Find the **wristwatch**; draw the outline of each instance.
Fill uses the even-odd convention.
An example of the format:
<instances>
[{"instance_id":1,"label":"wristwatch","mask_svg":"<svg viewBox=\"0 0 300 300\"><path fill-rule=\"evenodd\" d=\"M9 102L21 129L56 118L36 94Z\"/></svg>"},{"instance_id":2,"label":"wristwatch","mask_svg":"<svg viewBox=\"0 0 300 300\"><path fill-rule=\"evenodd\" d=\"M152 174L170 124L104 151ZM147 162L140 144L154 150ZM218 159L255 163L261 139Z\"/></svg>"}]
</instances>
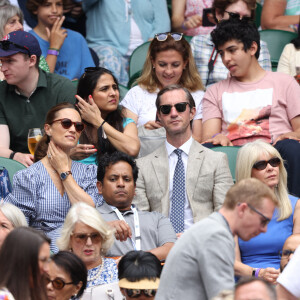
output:
<instances>
[{"instance_id":1,"label":"wristwatch","mask_svg":"<svg viewBox=\"0 0 300 300\"><path fill-rule=\"evenodd\" d=\"M71 171L67 171L62 173L61 172L60 177L62 181L66 180L67 176L73 173Z\"/></svg>"},{"instance_id":2,"label":"wristwatch","mask_svg":"<svg viewBox=\"0 0 300 300\"><path fill-rule=\"evenodd\" d=\"M252 277L255 277L255 273L257 269L258 268L253 268L252 271Z\"/></svg>"}]
</instances>

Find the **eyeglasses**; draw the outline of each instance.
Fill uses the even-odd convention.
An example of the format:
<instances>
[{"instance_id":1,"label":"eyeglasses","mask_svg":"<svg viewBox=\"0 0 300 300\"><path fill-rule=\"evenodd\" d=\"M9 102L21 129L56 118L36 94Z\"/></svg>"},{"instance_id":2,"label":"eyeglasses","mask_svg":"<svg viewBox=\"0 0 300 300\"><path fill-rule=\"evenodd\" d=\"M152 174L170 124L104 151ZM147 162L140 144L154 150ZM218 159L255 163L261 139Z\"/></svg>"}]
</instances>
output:
<instances>
[{"instance_id":1,"label":"eyeglasses","mask_svg":"<svg viewBox=\"0 0 300 300\"><path fill-rule=\"evenodd\" d=\"M61 122L61 124L64 129L69 129L73 124L74 126L76 131L79 133L83 131L85 126L84 123L80 122L74 122L67 118L63 118L65 119L58 119L51 122L50 124L52 124L56 122Z\"/></svg>"},{"instance_id":2,"label":"eyeglasses","mask_svg":"<svg viewBox=\"0 0 300 300\"><path fill-rule=\"evenodd\" d=\"M159 106L159 111L163 114L168 115L171 111L172 107L176 107L174 108L180 113L186 111L187 104L188 105L190 104L187 102L181 102L179 103L178 103L174 105L163 105Z\"/></svg>"},{"instance_id":3,"label":"eyeglasses","mask_svg":"<svg viewBox=\"0 0 300 300\"><path fill-rule=\"evenodd\" d=\"M58 278L58 277L52 280L48 277L45 277L44 280L47 286L50 282L51 282L54 289L59 290L63 289L65 285L75 284L73 283L75 282L71 282L67 283L63 280L60 278Z\"/></svg>"},{"instance_id":4,"label":"eyeglasses","mask_svg":"<svg viewBox=\"0 0 300 300\"><path fill-rule=\"evenodd\" d=\"M271 220L271 219L267 217L259 211L254 207L251 204L247 203L248 207L253 211L259 215L263 217L263 221L262 219L261 222L262 227L264 227L268 225Z\"/></svg>"},{"instance_id":5,"label":"eyeglasses","mask_svg":"<svg viewBox=\"0 0 300 300\"><path fill-rule=\"evenodd\" d=\"M7 40L1 41L0 42L0 48L1 48L6 51L10 49L10 45L16 46L15 47L23 50L25 49L30 57L31 55L29 49L27 47L19 45L13 42Z\"/></svg>"},{"instance_id":6,"label":"eyeglasses","mask_svg":"<svg viewBox=\"0 0 300 300\"><path fill-rule=\"evenodd\" d=\"M175 33L167 32L165 33L161 33L155 34L155 38L159 41L166 41L168 37L169 36L170 36L176 41L180 41L182 39L183 35L183 33L173 32Z\"/></svg>"},{"instance_id":7,"label":"eyeglasses","mask_svg":"<svg viewBox=\"0 0 300 300\"><path fill-rule=\"evenodd\" d=\"M143 294L147 297L154 297L156 294L157 289L124 289L129 297L133 298L137 298L141 296Z\"/></svg>"},{"instance_id":8,"label":"eyeglasses","mask_svg":"<svg viewBox=\"0 0 300 300\"><path fill-rule=\"evenodd\" d=\"M295 251L289 250L282 250L284 251L280 251L279 254L280 257L288 258L292 253L293 255Z\"/></svg>"},{"instance_id":9,"label":"eyeglasses","mask_svg":"<svg viewBox=\"0 0 300 300\"><path fill-rule=\"evenodd\" d=\"M102 237L101 237L100 233L96 232L94 233L89 234L81 233L72 233L72 235L77 243L81 244L85 244L87 243L87 239L90 238L93 244L96 244L102 241Z\"/></svg>"},{"instance_id":10,"label":"eyeglasses","mask_svg":"<svg viewBox=\"0 0 300 300\"><path fill-rule=\"evenodd\" d=\"M252 18L247 16L242 16L238 13L230 12L225 10L226 13L228 13L230 19L234 19L239 20L248 21L252 20Z\"/></svg>"},{"instance_id":11,"label":"eyeglasses","mask_svg":"<svg viewBox=\"0 0 300 300\"><path fill-rule=\"evenodd\" d=\"M254 168L258 170L264 170L267 166L269 164L273 167L277 167L279 166L281 161L280 160L278 157L274 157L267 161L266 160L262 160L257 162L253 165L253 169Z\"/></svg>"}]
</instances>

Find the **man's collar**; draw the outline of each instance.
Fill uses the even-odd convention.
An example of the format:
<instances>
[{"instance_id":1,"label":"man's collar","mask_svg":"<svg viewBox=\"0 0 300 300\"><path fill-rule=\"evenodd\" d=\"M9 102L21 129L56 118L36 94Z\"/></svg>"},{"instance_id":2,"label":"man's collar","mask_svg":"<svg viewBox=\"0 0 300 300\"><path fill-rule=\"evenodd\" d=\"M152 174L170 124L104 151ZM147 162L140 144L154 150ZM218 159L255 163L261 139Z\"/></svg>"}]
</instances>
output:
<instances>
[{"instance_id":1,"label":"man's collar","mask_svg":"<svg viewBox=\"0 0 300 300\"><path fill-rule=\"evenodd\" d=\"M114 213L114 206L112 206L108 204L105 202L99 207L99 211L102 213ZM133 213L132 210L129 210L125 212ZM134 207L134 204L131 205ZM121 213L124 211L120 211Z\"/></svg>"},{"instance_id":2,"label":"man's collar","mask_svg":"<svg viewBox=\"0 0 300 300\"><path fill-rule=\"evenodd\" d=\"M187 155L189 154L190 148L192 144L193 140L193 139L191 136L190 139L184 143L184 144L179 147L179 149L183 150L183 152ZM167 148L168 157L173 153L175 149L178 149L166 141L166 150Z\"/></svg>"}]
</instances>

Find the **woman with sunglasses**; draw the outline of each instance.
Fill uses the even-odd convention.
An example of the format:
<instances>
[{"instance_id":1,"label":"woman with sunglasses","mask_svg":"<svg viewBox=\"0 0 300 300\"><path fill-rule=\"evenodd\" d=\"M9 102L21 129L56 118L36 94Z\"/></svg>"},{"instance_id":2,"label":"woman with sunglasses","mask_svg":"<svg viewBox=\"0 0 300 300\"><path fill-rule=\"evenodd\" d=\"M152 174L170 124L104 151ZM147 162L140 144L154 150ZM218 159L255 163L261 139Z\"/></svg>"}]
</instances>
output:
<instances>
[{"instance_id":1,"label":"woman with sunglasses","mask_svg":"<svg viewBox=\"0 0 300 300\"><path fill-rule=\"evenodd\" d=\"M183 37L183 33L162 33L156 35L150 44L146 59L141 76L137 80L137 85L130 89L122 101L123 111L125 116L134 120L138 126L143 126L149 130L157 129L162 126L156 119L156 107L155 103L158 92L167 85L175 84L179 84L188 89L191 93L195 101L197 111L193 123L193 134L195 139L200 141L201 137L202 117L202 108L201 103L204 93L201 79L197 71L189 43Z\"/></svg>"},{"instance_id":2,"label":"woman with sunglasses","mask_svg":"<svg viewBox=\"0 0 300 300\"><path fill-rule=\"evenodd\" d=\"M71 299L73 300L78 299L82 296L87 284L87 270L84 264L80 258L72 252L66 251L61 251L56 254L52 256L49 265L49 270L45 277L45 281L47 285L47 292L48 300L67 300Z\"/></svg>"},{"instance_id":3,"label":"woman with sunglasses","mask_svg":"<svg viewBox=\"0 0 300 300\"><path fill-rule=\"evenodd\" d=\"M80 115L73 105L69 103L62 103L52 107L47 114L44 129L45 133L37 145L35 153L35 163L30 167L15 174L14 181L13 192L5 198L5 202L9 202L20 208L23 212L30 226L40 229L52 239L51 250L56 253L57 249L55 242L60 233L60 229L69 210L72 205L78 202L85 202L92 206L102 204L102 199L98 192L96 185L96 181L97 169L95 165L85 165L71 160L70 155L71 149L75 147L77 143L81 133L84 128Z\"/></svg>"},{"instance_id":4,"label":"woman with sunglasses","mask_svg":"<svg viewBox=\"0 0 300 300\"><path fill-rule=\"evenodd\" d=\"M13 296L15 300L47 300L46 289L44 283L43 277L48 270L48 266L50 257L50 250L49 246L50 240L40 232L29 227L20 227L13 230L7 237L4 242L0 251L0 290L5 289L9 291ZM9 298L0 298L1 299L11 299Z\"/></svg>"},{"instance_id":5,"label":"woman with sunglasses","mask_svg":"<svg viewBox=\"0 0 300 300\"><path fill-rule=\"evenodd\" d=\"M218 54L211 39L210 34L205 35L199 35L194 37L191 41L192 52L199 72L201 76L202 80L206 87L227 78L229 73L227 69L222 62L221 58ZM231 18L240 18L238 19L249 18L254 19L254 15L256 6L256 0L214 0L212 5L213 13L217 22ZM271 71L271 65L269 52L266 43L260 40L261 48L259 58L258 60L262 68L268 71Z\"/></svg>"},{"instance_id":6,"label":"woman with sunglasses","mask_svg":"<svg viewBox=\"0 0 300 300\"><path fill-rule=\"evenodd\" d=\"M260 180L266 184L273 190L279 201L279 207L275 210L271 220L265 217L262 211L249 207L252 212L260 221L263 228L267 229L267 233L262 233L246 242L239 239L237 244L236 253L235 274L238 276L251 276L262 277L271 283L275 283L279 273L280 262L279 251L281 251L285 241L291 234L300 233L300 201L295 197L288 194L287 185L287 173L285 169L283 160L279 153L274 147L267 143L260 140L248 143L241 148L238 153L236 167L236 180L239 181L245 178L254 177Z\"/></svg>"},{"instance_id":7,"label":"woman with sunglasses","mask_svg":"<svg viewBox=\"0 0 300 300\"><path fill-rule=\"evenodd\" d=\"M156 256L149 252L139 251L130 251L122 257L118 265L119 277L119 284L121 291L125 298L127 300L138 298L140 300L154 300L159 285L161 270L162 270L160 261L158 260Z\"/></svg>"},{"instance_id":8,"label":"woman with sunglasses","mask_svg":"<svg viewBox=\"0 0 300 300\"><path fill-rule=\"evenodd\" d=\"M135 122L129 118L124 118L118 106L120 94L117 80L111 71L101 67L91 68L85 68L85 72L80 79L78 85L76 98L78 107L82 117L86 124L85 130L80 138L80 145L73 149L72 154L72 159L84 159L80 161L87 164L96 163L97 153L99 158L106 153L111 153L117 150L128 154L134 157L139 153L140 144L137 133L137 128Z\"/></svg>"},{"instance_id":9,"label":"woman with sunglasses","mask_svg":"<svg viewBox=\"0 0 300 300\"><path fill-rule=\"evenodd\" d=\"M112 245L114 241L113 229L104 221L100 213L94 208L82 202L73 205L66 217L61 236L57 242L60 250L68 250L72 252L82 259L88 271L87 280L87 287L90 288L95 286L118 282L117 271L117 267L114 259L104 257L107 251Z\"/></svg>"}]
</instances>

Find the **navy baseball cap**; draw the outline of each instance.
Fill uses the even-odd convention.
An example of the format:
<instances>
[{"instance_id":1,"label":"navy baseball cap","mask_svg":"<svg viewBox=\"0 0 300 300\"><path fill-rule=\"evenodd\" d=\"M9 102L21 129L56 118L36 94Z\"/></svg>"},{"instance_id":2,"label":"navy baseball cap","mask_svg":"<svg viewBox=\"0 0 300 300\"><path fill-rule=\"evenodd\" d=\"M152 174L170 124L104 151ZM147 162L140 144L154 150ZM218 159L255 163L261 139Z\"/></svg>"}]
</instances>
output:
<instances>
[{"instance_id":1,"label":"navy baseball cap","mask_svg":"<svg viewBox=\"0 0 300 300\"><path fill-rule=\"evenodd\" d=\"M10 33L3 37L2 41L0 41L0 57L5 57L20 53L28 54L29 56L34 55L38 57L40 57L42 53L39 44L38 40L31 34L27 32L23 31L15 31Z\"/></svg>"}]
</instances>

